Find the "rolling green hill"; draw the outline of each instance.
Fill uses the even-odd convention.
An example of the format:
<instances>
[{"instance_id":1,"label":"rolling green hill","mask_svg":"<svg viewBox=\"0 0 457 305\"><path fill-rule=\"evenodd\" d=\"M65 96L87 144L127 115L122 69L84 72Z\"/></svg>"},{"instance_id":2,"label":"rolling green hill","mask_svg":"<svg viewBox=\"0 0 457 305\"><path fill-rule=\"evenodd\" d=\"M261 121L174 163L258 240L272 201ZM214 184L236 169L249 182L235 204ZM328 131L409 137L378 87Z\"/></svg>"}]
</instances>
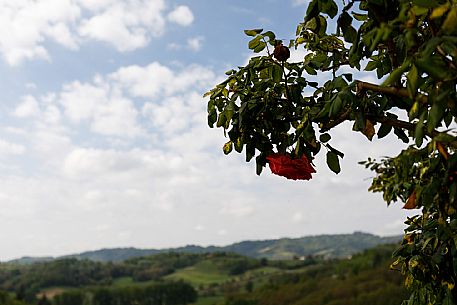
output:
<instances>
[{"instance_id":1,"label":"rolling green hill","mask_svg":"<svg viewBox=\"0 0 457 305\"><path fill-rule=\"evenodd\" d=\"M291 260L281 260L257 259L226 252L220 252L200 254L190 253L161 253L148 256L131 258L120 262L98 262L73 258L58 259L47 262L23 265L17 264L0 264L0 298L8 299L7 304L25 305L34 304L61 305L139 304L246 305L300 305L315 304L350 305L375 304L392 305L398 304L409 295L403 286L403 280L400 273L389 269L391 254L396 245L380 245L373 249L366 250L349 258L328 260L323 257L309 257ZM186 301L175 300L173 291L183 291L187 296ZM172 303L147 303L150 298L155 299L167 298ZM99 303L103 300L112 300L107 303Z\"/></svg>"},{"instance_id":2,"label":"rolling green hill","mask_svg":"<svg viewBox=\"0 0 457 305\"><path fill-rule=\"evenodd\" d=\"M65 256L64 258L69 258L86 259L101 262L120 262L131 258L171 252L182 253L192 253L196 254L203 253L228 252L235 253L254 258L283 259L291 259L295 257L320 256L327 259L347 257L364 250L382 244L387 244L399 242L402 236L396 236L382 237L368 233L356 232L352 234L321 235L301 237L302 238L285 238L269 240L251 241L244 241L226 246L218 247L214 246L204 247L192 245L178 248L164 249L146 249L126 248L104 249L93 251L84 252L79 254ZM41 261L50 261L48 257L42 259L29 257L16 260L10 262L20 264Z\"/></svg>"}]
</instances>

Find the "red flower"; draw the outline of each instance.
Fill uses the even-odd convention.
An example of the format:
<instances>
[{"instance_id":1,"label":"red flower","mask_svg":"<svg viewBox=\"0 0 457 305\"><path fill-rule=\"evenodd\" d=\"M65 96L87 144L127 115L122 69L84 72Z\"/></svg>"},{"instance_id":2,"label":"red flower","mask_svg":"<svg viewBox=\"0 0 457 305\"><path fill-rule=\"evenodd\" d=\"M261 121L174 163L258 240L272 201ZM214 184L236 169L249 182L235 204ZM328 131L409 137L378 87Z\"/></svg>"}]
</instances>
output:
<instances>
[{"instance_id":1,"label":"red flower","mask_svg":"<svg viewBox=\"0 0 457 305\"><path fill-rule=\"evenodd\" d=\"M312 178L311 174L317 172L312 166L306 156L303 155L300 159L291 159L290 156L275 153L266 157L269 163L270 168L273 174L285 177L288 179L299 180L308 180Z\"/></svg>"}]
</instances>

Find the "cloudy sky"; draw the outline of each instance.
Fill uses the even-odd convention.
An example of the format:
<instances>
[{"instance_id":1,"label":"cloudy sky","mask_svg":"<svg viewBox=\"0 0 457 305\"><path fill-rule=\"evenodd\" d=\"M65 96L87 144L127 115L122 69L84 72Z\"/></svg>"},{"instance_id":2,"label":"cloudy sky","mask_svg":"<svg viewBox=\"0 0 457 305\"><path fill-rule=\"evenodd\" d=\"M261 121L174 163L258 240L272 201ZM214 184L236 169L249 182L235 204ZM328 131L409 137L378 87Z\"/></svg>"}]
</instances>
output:
<instances>
[{"instance_id":1,"label":"cloudy sky","mask_svg":"<svg viewBox=\"0 0 457 305\"><path fill-rule=\"evenodd\" d=\"M351 126L345 125L334 132L334 146L346 153L342 166L343 172L337 176L328 170L321 154L315 161L317 172L311 181L298 182L271 175L268 169L258 178L252 164L245 163L243 155L224 156L221 147L226 141L221 130L208 129L206 122L206 102L202 95L224 77L224 71L245 63L250 55L243 29L258 28L272 29L283 39L293 38L296 24L302 20L307 1L287 0L216 0L0 0L0 261L27 255L60 255L108 247L164 248L190 244L221 245L248 239L264 239L328 233L349 233L359 230L382 235L401 234L405 215L399 204L387 208L379 194L369 194L367 190L372 174L356 163L370 156L377 157L398 152L401 148L395 138L369 143L362 135L350 133Z\"/></svg>"}]
</instances>

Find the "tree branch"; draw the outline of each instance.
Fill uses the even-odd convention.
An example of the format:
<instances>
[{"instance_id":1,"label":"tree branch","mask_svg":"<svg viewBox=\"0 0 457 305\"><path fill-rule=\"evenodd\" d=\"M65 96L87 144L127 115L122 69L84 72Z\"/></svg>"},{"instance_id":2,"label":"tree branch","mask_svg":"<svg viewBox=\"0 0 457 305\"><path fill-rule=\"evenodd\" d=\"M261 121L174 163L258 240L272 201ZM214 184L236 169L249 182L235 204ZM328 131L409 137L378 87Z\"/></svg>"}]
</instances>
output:
<instances>
[{"instance_id":1,"label":"tree branch","mask_svg":"<svg viewBox=\"0 0 457 305\"><path fill-rule=\"evenodd\" d=\"M336 119L331 121L320 129L320 132L323 133L330 130L340 124L349 119L350 113L351 115L352 109L350 108L349 107L346 111L337 118Z\"/></svg>"},{"instance_id":2,"label":"tree branch","mask_svg":"<svg viewBox=\"0 0 457 305\"><path fill-rule=\"evenodd\" d=\"M407 89L402 87L401 88L395 87L385 87L370 83L361 81L358 81L356 87L357 93L360 94L366 90L370 90L376 92L385 94L392 95L404 98L411 98ZM428 102L428 97L424 95L419 95L419 99L420 103L424 104Z\"/></svg>"}]
</instances>

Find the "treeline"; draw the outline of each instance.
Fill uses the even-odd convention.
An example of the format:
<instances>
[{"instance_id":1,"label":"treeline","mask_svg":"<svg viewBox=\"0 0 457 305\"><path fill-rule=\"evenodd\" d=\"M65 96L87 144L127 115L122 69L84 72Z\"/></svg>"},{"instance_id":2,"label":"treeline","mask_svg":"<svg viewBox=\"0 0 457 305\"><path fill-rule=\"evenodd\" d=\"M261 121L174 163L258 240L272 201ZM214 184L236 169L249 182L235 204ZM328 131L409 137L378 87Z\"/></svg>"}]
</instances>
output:
<instances>
[{"instance_id":1,"label":"treeline","mask_svg":"<svg viewBox=\"0 0 457 305\"><path fill-rule=\"evenodd\" d=\"M0 291L0 305L26 305L30 304L45 305L184 305L192 303L197 300L197 292L192 286L179 280L178 282L165 282L139 287L108 288L104 287L69 290L57 295L51 300L47 298L45 294L33 303L28 303L23 300L18 299L19 295L15 297L4 291Z\"/></svg>"},{"instance_id":2,"label":"treeline","mask_svg":"<svg viewBox=\"0 0 457 305\"><path fill-rule=\"evenodd\" d=\"M227 295L225 305L313 305L317 304L324 305L398 305L410 296L404 285L404 279L398 271L390 270L392 246L382 246L365 252L356 256L349 260L331 261L310 267L299 273L291 273L279 274L271 276L266 284L251 291L239 292Z\"/></svg>"},{"instance_id":3,"label":"treeline","mask_svg":"<svg viewBox=\"0 0 457 305\"><path fill-rule=\"evenodd\" d=\"M93 289L73 290L65 292L56 296L49 304L56 305L185 305L196 301L197 297L197 291L190 285L183 282L166 282L142 287L102 288ZM39 302L43 303L43 298Z\"/></svg>"}]
</instances>

